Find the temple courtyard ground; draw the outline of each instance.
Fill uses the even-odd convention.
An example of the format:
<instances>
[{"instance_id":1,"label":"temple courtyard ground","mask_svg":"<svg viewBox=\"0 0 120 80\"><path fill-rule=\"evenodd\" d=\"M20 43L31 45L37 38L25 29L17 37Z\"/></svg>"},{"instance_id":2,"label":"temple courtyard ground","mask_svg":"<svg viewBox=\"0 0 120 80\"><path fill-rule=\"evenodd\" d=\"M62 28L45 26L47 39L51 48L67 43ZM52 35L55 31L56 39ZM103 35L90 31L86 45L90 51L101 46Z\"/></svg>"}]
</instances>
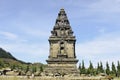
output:
<instances>
[{"instance_id":1,"label":"temple courtyard ground","mask_svg":"<svg viewBox=\"0 0 120 80\"><path fill-rule=\"evenodd\" d=\"M0 80L120 80L120 78L108 79L105 78L100 76L86 77L51 77L47 76L43 77L34 77L20 76L0 76Z\"/></svg>"}]
</instances>

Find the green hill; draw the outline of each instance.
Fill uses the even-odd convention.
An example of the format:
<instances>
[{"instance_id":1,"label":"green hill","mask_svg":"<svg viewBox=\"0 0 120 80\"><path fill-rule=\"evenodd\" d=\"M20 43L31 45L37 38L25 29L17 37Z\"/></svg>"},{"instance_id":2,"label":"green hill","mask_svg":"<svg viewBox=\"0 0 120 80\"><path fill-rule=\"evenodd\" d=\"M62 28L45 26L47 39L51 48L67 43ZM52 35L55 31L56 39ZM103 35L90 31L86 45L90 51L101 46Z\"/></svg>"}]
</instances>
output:
<instances>
[{"instance_id":1,"label":"green hill","mask_svg":"<svg viewBox=\"0 0 120 80\"><path fill-rule=\"evenodd\" d=\"M12 55L12 54L1 48L0 49L0 68L11 67L15 65L15 66L19 66L25 64L23 65L27 65L27 63L17 59L13 56Z\"/></svg>"},{"instance_id":2,"label":"green hill","mask_svg":"<svg viewBox=\"0 0 120 80\"><path fill-rule=\"evenodd\" d=\"M37 74L43 71L43 70L46 65L45 65L41 63L27 63L23 61L16 59L13 55L12 57L11 53L8 52L1 48L0 49L0 70L5 70L6 68L10 68L12 71L16 70L15 71L17 70L20 74L18 75L27 75L28 72L34 73L37 72Z\"/></svg>"},{"instance_id":3,"label":"green hill","mask_svg":"<svg viewBox=\"0 0 120 80\"><path fill-rule=\"evenodd\" d=\"M5 58L9 59L18 60L16 58L11 55L12 54L8 52L1 48L0 49L0 58Z\"/></svg>"}]
</instances>

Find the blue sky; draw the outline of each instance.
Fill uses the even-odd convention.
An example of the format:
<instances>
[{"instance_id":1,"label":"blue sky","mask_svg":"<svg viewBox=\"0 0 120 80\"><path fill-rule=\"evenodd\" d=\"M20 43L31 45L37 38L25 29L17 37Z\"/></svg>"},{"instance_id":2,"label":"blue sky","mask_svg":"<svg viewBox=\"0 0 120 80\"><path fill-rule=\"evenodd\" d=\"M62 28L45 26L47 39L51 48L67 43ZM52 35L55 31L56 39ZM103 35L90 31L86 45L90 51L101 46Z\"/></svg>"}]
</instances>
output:
<instances>
[{"instance_id":1,"label":"blue sky","mask_svg":"<svg viewBox=\"0 0 120 80\"><path fill-rule=\"evenodd\" d=\"M62 8L64 8L66 12L71 25L77 40L76 45L76 51L77 59L78 57L80 63L82 61L80 60L85 60L85 63L87 66L90 60L95 64L101 60L104 64L107 60L110 64L112 61L117 62L120 58L120 0L0 0L0 47L10 52L17 58L24 61L29 62L38 62L47 63L44 61L48 58L49 52L49 44L48 39L51 34L50 31L52 30L59 11Z\"/></svg>"}]
</instances>

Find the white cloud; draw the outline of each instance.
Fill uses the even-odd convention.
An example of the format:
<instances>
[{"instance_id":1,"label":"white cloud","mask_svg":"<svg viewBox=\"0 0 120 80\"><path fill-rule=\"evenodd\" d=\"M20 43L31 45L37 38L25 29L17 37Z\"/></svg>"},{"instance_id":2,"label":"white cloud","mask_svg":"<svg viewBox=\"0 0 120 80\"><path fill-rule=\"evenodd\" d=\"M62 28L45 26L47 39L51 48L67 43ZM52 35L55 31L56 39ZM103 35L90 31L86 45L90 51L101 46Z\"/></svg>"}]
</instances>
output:
<instances>
[{"instance_id":1,"label":"white cloud","mask_svg":"<svg viewBox=\"0 0 120 80\"><path fill-rule=\"evenodd\" d=\"M115 51L119 51L120 53L119 47L120 49L120 44L119 46L120 42L120 36L113 35L109 34L111 35L103 35L98 37L91 41L78 44L77 48L78 47L81 47L79 49L83 48L82 49L82 51L85 51L84 53L88 53L88 52L92 54L98 54L99 52L99 54L107 52L108 53L114 52ZM85 50L86 48L86 51Z\"/></svg>"},{"instance_id":2,"label":"white cloud","mask_svg":"<svg viewBox=\"0 0 120 80\"><path fill-rule=\"evenodd\" d=\"M50 35L50 31L48 32L42 29L43 28L39 29L41 28L38 29L28 28L27 27L22 30L27 34L30 35L37 37L48 37Z\"/></svg>"},{"instance_id":3,"label":"white cloud","mask_svg":"<svg viewBox=\"0 0 120 80\"><path fill-rule=\"evenodd\" d=\"M7 44L0 42L0 46L4 49L8 51L17 58L24 61L29 62L33 62L37 61L37 62L41 60L41 62L45 62L45 61L47 58L49 54L49 48L48 50L49 46L50 45L43 43L38 44L40 43L29 43L25 42L13 43L7 43Z\"/></svg>"},{"instance_id":4,"label":"white cloud","mask_svg":"<svg viewBox=\"0 0 120 80\"><path fill-rule=\"evenodd\" d=\"M78 44L78 46L76 47L78 47L80 51L78 52L82 52L81 53L89 55L90 53L90 55L93 54L98 54L107 53L111 53L116 52L114 53L119 52L120 52L119 48L120 50L120 44L119 46L120 42L120 38L114 38L116 39L112 38L112 40L95 40L88 42L80 44Z\"/></svg>"},{"instance_id":5,"label":"white cloud","mask_svg":"<svg viewBox=\"0 0 120 80\"><path fill-rule=\"evenodd\" d=\"M33 30L31 29L27 30L27 29L26 28L25 32L26 30L31 32L26 33L29 35L34 37L35 35L35 38L31 40L34 40L32 41L27 40L28 36L27 35L26 39L22 39L24 38L20 36L24 36L22 35L19 36L13 33L12 33L5 31L0 31L0 36L1 34L0 39L1 37L0 43L0 47L1 47L7 51L11 53L12 53L12 55L21 60L28 62L40 62L38 61L42 62L46 62L45 61L47 58L49 54L49 48L48 50L49 44L48 42L46 45L46 42L42 42L38 40L34 39L38 37L42 39L44 37L46 38L47 35L45 34L49 34L41 30L43 34L40 34L42 33L38 31L40 30ZM35 40L37 41L34 41Z\"/></svg>"},{"instance_id":6,"label":"white cloud","mask_svg":"<svg viewBox=\"0 0 120 80\"><path fill-rule=\"evenodd\" d=\"M16 34L9 32L0 31L0 35L1 35L7 39L17 39L18 37Z\"/></svg>"},{"instance_id":7,"label":"white cloud","mask_svg":"<svg viewBox=\"0 0 120 80\"><path fill-rule=\"evenodd\" d=\"M116 13L120 12L120 1L116 0L99 0L89 6L89 8L93 9L95 11L102 11L104 14L104 12L111 13Z\"/></svg>"},{"instance_id":8,"label":"white cloud","mask_svg":"<svg viewBox=\"0 0 120 80\"><path fill-rule=\"evenodd\" d=\"M114 33L110 33L99 36L94 39L90 41L85 42L76 44L76 52L78 56L79 59L82 59L93 60L93 62L94 62L98 61L96 62L103 61L103 62L110 61L115 61L119 60L120 54L119 56L120 50L120 38L119 34L120 34L119 32L112 32Z\"/></svg>"}]
</instances>

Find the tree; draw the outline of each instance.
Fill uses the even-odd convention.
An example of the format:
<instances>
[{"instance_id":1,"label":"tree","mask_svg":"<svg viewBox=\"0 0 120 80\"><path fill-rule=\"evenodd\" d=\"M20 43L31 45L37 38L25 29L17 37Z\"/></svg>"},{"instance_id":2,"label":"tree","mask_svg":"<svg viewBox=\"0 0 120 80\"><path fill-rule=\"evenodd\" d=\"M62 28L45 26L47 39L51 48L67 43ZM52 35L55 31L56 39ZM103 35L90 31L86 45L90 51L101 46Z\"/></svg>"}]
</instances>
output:
<instances>
[{"instance_id":1,"label":"tree","mask_svg":"<svg viewBox=\"0 0 120 80\"><path fill-rule=\"evenodd\" d=\"M100 72L100 66L98 62L97 66L97 70L96 73L99 74Z\"/></svg>"},{"instance_id":2,"label":"tree","mask_svg":"<svg viewBox=\"0 0 120 80\"><path fill-rule=\"evenodd\" d=\"M118 60L117 65L117 76L120 77L120 62Z\"/></svg>"},{"instance_id":3,"label":"tree","mask_svg":"<svg viewBox=\"0 0 120 80\"><path fill-rule=\"evenodd\" d=\"M115 77L117 73L116 72L116 68L114 62L112 62L112 73Z\"/></svg>"},{"instance_id":4,"label":"tree","mask_svg":"<svg viewBox=\"0 0 120 80\"><path fill-rule=\"evenodd\" d=\"M82 67L80 72L81 74L85 74L86 72L86 70L84 65L84 61L82 61Z\"/></svg>"},{"instance_id":5,"label":"tree","mask_svg":"<svg viewBox=\"0 0 120 80\"><path fill-rule=\"evenodd\" d=\"M104 73L103 65L101 61L100 63L97 64L97 71L96 72L97 74Z\"/></svg>"},{"instance_id":6,"label":"tree","mask_svg":"<svg viewBox=\"0 0 120 80\"><path fill-rule=\"evenodd\" d=\"M104 73L103 65L101 61L100 63L100 68L99 66L100 72L100 73Z\"/></svg>"},{"instance_id":7,"label":"tree","mask_svg":"<svg viewBox=\"0 0 120 80\"><path fill-rule=\"evenodd\" d=\"M40 72L43 72L43 66L41 64L40 68Z\"/></svg>"},{"instance_id":8,"label":"tree","mask_svg":"<svg viewBox=\"0 0 120 80\"><path fill-rule=\"evenodd\" d=\"M10 66L11 70L14 70L16 66L14 65L16 64L13 64Z\"/></svg>"},{"instance_id":9,"label":"tree","mask_svg":"<svg viewBox=\"0 0 120 80\"><path fill-rule=\"evenodd\" d=\"M106 62L106 74L109 75L110 73L110 68L108 62Z\"/></svg>"},{"instance_id":10,"label":"tree","mask_svg":"<svg viewBox=\"0 0 120 80\"><path fill-rule=\"evenodd\" d=\"M35 66L32 66L32 73L35 73L37 71Z\"/></svg>"},{"instance_id":11,"label":"tree","mask_svg":"<svg viewBox=\"0 0 120 80\"><path fill-rule=\"evenodd\" d=\"M29 65L27 65L25 73L26 72L27 73L30 69Z\"/></svg>"},{"instance_id":12,"label":"tree","mask_svg":"<svg viewBox=\"0 0 120 80\"><path fill-rule=\"evenodd\" d=\"M94 70L92 62L90 60L90 64L87 71L87 74L89 74L93 75L94 74Z\"/></svg>"},{"instance_id":13,"label":"tree","mask_svg":"<svg viewBox=\"0 0 120 80\"><path fill-rule=\"evenodd\" d=\"M0 59L0 68L3 68L4 66L4 64L3 60Z\"/></svg>"},{"instance_id":14,"label":"tree","mask_svg":"<svg viewBox=\"0 0 120 80\"><path fill-rule=\"evenodd\" d=\"M79 65L79 70L81 75L81 68L82 70L81 66L81 62Z\"/></svg>"}]
</instances>

